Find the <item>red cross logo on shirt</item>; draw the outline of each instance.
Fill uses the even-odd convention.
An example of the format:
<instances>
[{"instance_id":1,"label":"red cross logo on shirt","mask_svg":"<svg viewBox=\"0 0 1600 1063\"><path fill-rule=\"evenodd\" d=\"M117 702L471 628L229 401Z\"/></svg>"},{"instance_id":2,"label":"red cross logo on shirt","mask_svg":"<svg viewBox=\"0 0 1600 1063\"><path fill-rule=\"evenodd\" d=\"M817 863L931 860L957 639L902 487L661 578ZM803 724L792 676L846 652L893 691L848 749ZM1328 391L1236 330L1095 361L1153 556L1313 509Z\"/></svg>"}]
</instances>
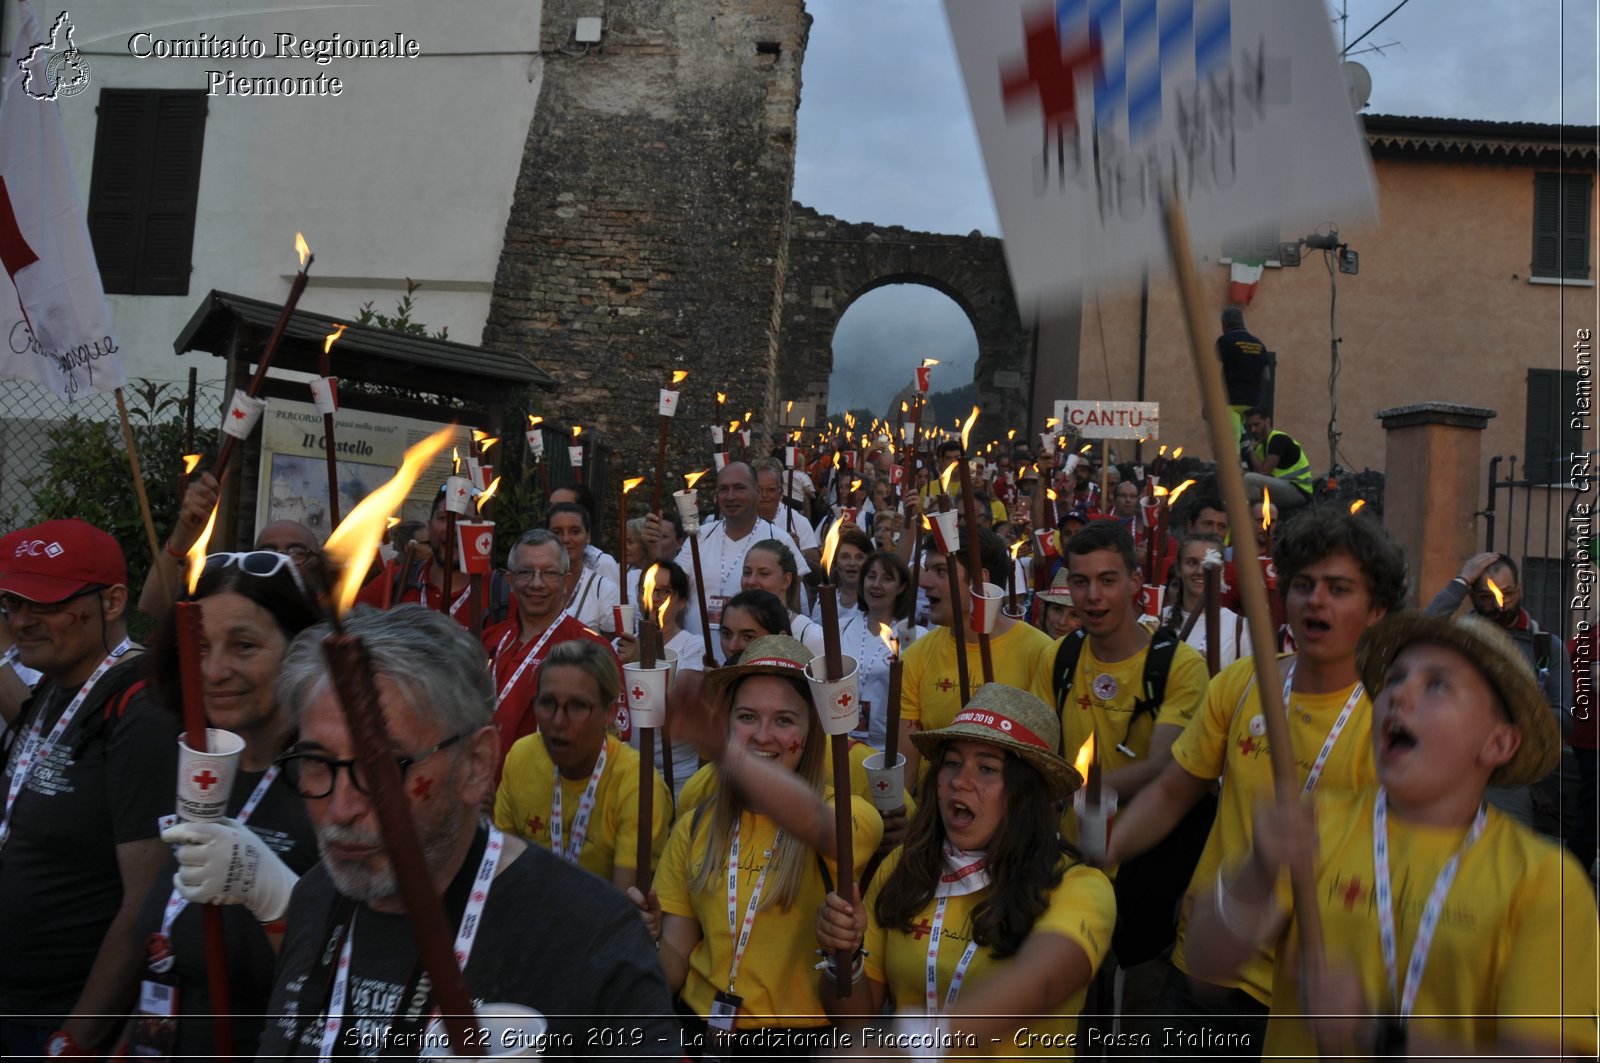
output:
<instances>
[{"instance_id":1,"label":"red cross logo on shirt","mask_svg":"<svg viewBox=\"0 0 1600 1063\"><path fill-rule=\"evenodd\" d=\"M1089 710L1091 706L1091 697L1086 693L1076 700L1081 709L1085 711Z\"/></svg>"},{"instance_id":2,"label":"red cross logo on shirt","mask_svg":"<svg viewBox=\"0 0 1600 1063\"><path fill-rule=\"evenodd\" d=\"M208 792L211 786L222 781L210 771L209 768L205 768L198 774L193 777L193 781L201 788L202 792Z\"/></svg>"},{"instance_id":3,"label":"red cross logo on shirt","mask_svg":"<svg viewBox=\"0 0 1600 1063\"><path fill-rule=\"evenodd\" d=\"M543 820L534 815L527 820L528 833L531 835L538 835L544 830L545 826Z\"/></svg>"},{"instance_id":4,"label":"red cross logo on shirt","mask_svg":"<svg viewBox=\"0 0 1600 1063\"><path fill-rule=\"evenodd\" d=\"M1013 66L1000 72L1003 101L1008 110L1035 99L1041 110L1046 132L1052 128L1060 130L1074 122L1076 109L1076 84L1079 67L1097 67L1102 54L1098 36L1092 32L1089 40L1064 53L1058 29L1054 4L1027 16L1024 26L1025 42L1023 67Z\"/></svg>"},{"instance_id":5,"label":"red cross logo on shirt","mask_svg":"<svg viewBox=\"0 0 1600 1063\"><path fill-rule=\"evenodd\" d=\"M1355 903L1362 897L1362 891L1359 876L1353 876L1349 881L1347 887L1343 893L1344 908L1347 912L1353 910Z\"/></svg>"},{"instance_id":6,"label":"red cross logo on shirt","mask_svg":"<svg viewBox=\"0 0 1600 1063\"><path fill-rule=\"evenodd\" d=\"M920 940L923 935L931 933L932 927L928 920L925 918L913 926L913 930L914 940Z\"/></svg>"},{"instance_id":7,"label":"red cross logo on shirt","mask_svg":"<svg viewBox=\"0 0 1600 1063\"><path fill-rule=\"evenodd\" d=\"M1241 754L1247 756L1251 755L1257 747L1253 737L1246 736L1238 742L1238 747Z\"/></svg>"},{"instance_id":8,"label":"red cross logo on shirt","mask_svg":"<svg viewBox=\"0 0 1600 1063\"><path fill-rule=\"evenodd\" d=\"M952 689L953 684L947 677L939 681L936 685L940 691L948 693Z\"/></svg>"}]
</instances>

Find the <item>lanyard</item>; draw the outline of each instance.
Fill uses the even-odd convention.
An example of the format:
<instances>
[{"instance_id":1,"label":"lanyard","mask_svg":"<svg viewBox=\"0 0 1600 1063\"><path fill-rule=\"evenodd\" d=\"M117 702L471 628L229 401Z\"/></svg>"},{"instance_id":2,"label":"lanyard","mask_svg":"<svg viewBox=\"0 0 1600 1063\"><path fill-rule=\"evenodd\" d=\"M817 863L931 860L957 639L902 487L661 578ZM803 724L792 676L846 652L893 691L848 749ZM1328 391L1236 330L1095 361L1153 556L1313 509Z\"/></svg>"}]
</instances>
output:
<instances>
[{"instance_id":1,"label":"lanyard","mask_svg":"<svg viewBox=\"0 0 1600 1063\"><path fill-rule=\"evenodd\" d=\"M1309 772L1302 791L1303 795L1311 794L1339 737L1364 693L1363 685L1358 681L1328 734ZM1290 715L1291 688L1296 666L1291 662L1283 682L1283 701L1286 715Z\"/></svg>"},{"instance_id":2,"label":"lanyard","mask_svg":"<svg viewBox=\"0 0 1600 1063\"><path fill-rule=\"evenodd\" d=\"M926 1012L929 1016L940 1013L937 996L937 963L948 896L938 898L926 956L926 982L925 986ZM977 950L977 943L974 938L968 942L953 972L944 1005L945 1011L953 1006L957 998L967 969Z\"/></svg>"},{"instance_id":3,"label":"lanyard","mask_svg":"<svg viewBox=\"0 0 1600 1063\"><path fill-rule=\"evenodd\" d=\"M730 965L728 981L728 994L733 995L737 972L749 939L767 874L775 860L775 854L782 837L781 828L775 835L764 864L746 908L742 927L736 928L738 865L740 846L740 824L736 822L732 831L729 853L727 884L728 923L731 940L738 934Z\"/></svg>"},{"instance_id":4,"label":"lanyard","mask_svg":"<svg viewBox=\"0 0 1600 1063\"><path fill-rule=\"evenodd\" d=\"M1377 903L1381 946L1392 999L1398 1000L1401 1021L1410 1017L1420 985L1420 980L1445 899L1457 874L1462 857L1482 834L1486 824L1486 806L1481 804L1460 848L1441 869L1429 894L1418 926L1407 970L1403 997L1397 983L1397 942L1394 923L1387 831L1386 791L1379 787L1374 808L1374 855Z\"/></svg>"},{"instance_id":5,"label":"lanyard","mask_svg":"<svg viewBox=\"0 0 1600 1063\"><path fill-rule=\"evenodd\" d=\"M280 773L280 766L275 763L268 768L235 818L238 824L244 825ZM161 936L170 938L171 929L175 920L188 903L179 891L174 888L164 909L160 929Z\"/></svg>"},{"instance_id":6,"label":"lanyard","mask_svg":"<svg viewBox=\"0 0 1600 1063\"><path fill-rule=\"evenodd\" d=\"M500 830L491 824L488 831L488 838L454 944L454 952L459 967L464 971L482 921L481 917L503 850L503 836ZM353 925L354 917L352 912L349 930L345 934L337 966L319 1051L319 1060L329 1060L335 1053L337 1034L344 1018L346 994L352 960Z\"/></svg>"},{"instance_id":7,"label":"lanyard","mask_svg":"<svg viewBox=\"0 0 1600 1063\"><path fill-rule=\"evenodd\" d=\"M549 625L541 636L527 653L510 678L498 693L496 700L497 710L530 664L543 660L541 651L563 619L565 614L557 614L556 620ZM495 661L498 662L499 656L506 646L517 634L516 630L506 632L495 652Z\"/></svg>"},{"instance_id":8,"label":"lanyard","mask_svg":"<svg viewBox=\"0 0 1600 1063\"><path fill-rule=\"evenodd\" d=\"M453 618L468 599L472 589L470 585L461 592L448 611ZM426 608L432 608L429 604L428 599L429 585L425 578L421 581L419 593L419 602Z\"/></svg>"},{"instance_id":9,"label":"lanyard","mask_svg":"<svg viewBox=\"0 0 1600 1063\"><path fill-rule=\"evenodd\" d=\"M577 864L595 801L596 792L607 761L607 747L603 743L574 820L570 843L563 848L562 805L562 787L559 769L554 779L550 825L552 849L557 855L570 864Z\"/></svg>"},{"instance_id":10,"label":"lanyard","mask_svg":"<svg viewBox=\"0 0 1600 1063\"><path fill-rule=\"evenodd\" d=\"M9 837L10 820L14 805L34 765L49 756L97 683L134 644L125 637L96 668L84 683L59 717L47 736L41 740L43 712L37 714L24 741L14 765L6 797L4 813L0 821L0 848Z\"/></svg>"}]
</instances>

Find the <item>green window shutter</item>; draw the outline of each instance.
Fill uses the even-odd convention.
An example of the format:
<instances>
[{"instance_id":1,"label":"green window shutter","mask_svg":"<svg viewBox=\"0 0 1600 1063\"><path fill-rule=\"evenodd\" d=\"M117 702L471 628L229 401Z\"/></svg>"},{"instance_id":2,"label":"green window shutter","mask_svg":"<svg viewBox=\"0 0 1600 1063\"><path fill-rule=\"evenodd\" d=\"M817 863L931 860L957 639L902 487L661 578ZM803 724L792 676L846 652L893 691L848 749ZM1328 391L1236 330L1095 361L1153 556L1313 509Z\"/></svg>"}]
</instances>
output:
<instances>
[{"instance_id":1,"label":"green window shutter","mask_svg":"<svg viewBox=\"0 0 1600 1063\"><path fill-rule=\"evenodd\" d=\"M1588 279L1590 275L1590 243L1592 188L1592 176L1587 174L1571 174L1564 177L1562 187L1561 250L1561 277L1572 279Z\"/></svg>"},{"instance_id":2,"label":"green window shutter","mask_svg":"<svg viewBox=\"0 0 1600 1063\"><path fill-rule=\"evenodd\" d=\"M1560 175L1551 173L1534 174L1533 249L1531 275L1541 277L1560 276Z\"/></svg>"},{"instance_id":3,"label":"green window shutter","mask_svg":"<svg viewBox=\"0 0 1600 1063\"><path fill-rule=\"evenodd\" d=\"M1557 483L1566 481L1570 472L1568 456L1582 449L1582 433L1571 425L1576 416L1578 373L1544 369L1529 369L1527 377L1527 397L1525 431L1524 476L1534 483Z\"/></svg>"}]
</instances>

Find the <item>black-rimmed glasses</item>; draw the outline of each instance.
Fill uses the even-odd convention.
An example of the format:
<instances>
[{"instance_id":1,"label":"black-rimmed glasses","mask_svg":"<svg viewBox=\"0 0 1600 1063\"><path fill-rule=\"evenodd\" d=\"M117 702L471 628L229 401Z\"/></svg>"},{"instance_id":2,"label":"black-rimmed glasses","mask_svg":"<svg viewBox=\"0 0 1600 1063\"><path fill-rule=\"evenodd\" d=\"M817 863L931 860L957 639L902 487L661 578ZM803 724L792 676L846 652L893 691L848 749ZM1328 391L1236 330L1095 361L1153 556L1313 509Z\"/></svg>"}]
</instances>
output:
<instances>
[{"instance_id":1,"label":"black-rimmed glasses","mask_svg":"<svg viewBox=\"0 0 1600 1063\"><path fill-rule=\"evenodd\" d=\"M0 618L9 619L25 607L35 616L48 616L57 614L63 611L69 603L79 598L99 593L107 589L107 585L89 585L77 592L55 602L39 602L9 594L0 595Z\"/></svg>"},{"instance_id":2,"label":"black-rimmed glasses","mask_svg":"<svg viewBox=\"0 0 1600 1063\"><path fill-rule=\"evenodd\" d=\"M351 781L358 792L370 796L372 792L362 774L357 759L333 759L313 753L290 750L276 759L291 784L302 798L313 799L325 798L333 792L341 769L347 771ZM460 732L416 754L394 757L403 781L410 768L466 737L471 732Z\"/></svg>"}]
</instances>

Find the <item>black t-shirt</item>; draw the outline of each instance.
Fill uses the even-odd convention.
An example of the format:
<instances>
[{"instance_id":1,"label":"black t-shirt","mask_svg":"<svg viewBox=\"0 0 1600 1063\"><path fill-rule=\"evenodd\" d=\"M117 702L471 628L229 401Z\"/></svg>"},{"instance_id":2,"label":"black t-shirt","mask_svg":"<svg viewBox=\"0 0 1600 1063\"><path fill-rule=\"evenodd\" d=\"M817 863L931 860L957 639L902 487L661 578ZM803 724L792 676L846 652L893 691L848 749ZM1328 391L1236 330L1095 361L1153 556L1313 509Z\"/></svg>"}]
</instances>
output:
<instances>
[{"instance_id":1,"label":"black t-shirt","mask_svg":"<svg viewBox=\"0 0 1600 1063\"><path fill-rule=\"evenodd\" d=\"M245 906L230 904L221 906L235 1049L239 1055L253 1055L270 997L273 971L277 957L259 923ZM315 834L302 799L281 774L272 784L246 823L295 873L304 875L319 859ZM166 977L177 987L178 1006L184 1016L208 1016L211 1012L203 906L189 904L178 915L171 930L172 969ZM142 943L159 930L163 912L172 892L172 878L177 869L175 854L160 874L139 911L138 930ZM180 1019L174 1054L208 1059L215 1055L214 1026L208 1019ZM235 818L265 773L240 771L227 806L227 815Z\"/></svg>"},{"instance_id":2,"label":"black t-shirt","mask_svg":"<svg viewBox=\"0 0 1600 1063\"><path fill-rule=\"evenodd\" d=\"M1266 351L1262 341L1241 327L1224 333L1216 342L1216 350L1222 362L1228 404L1236 406L1257 406L1261 402L1263 373L1266 366Z\"/></svg>"},{"instance_id":3,"label":"black t-shirt","mask_svg":"<svg viewBox=\"0 0 1600 1063\"><path fill-rule=\"evenodd\" d=\"M545 1059L601 1055L616 1058L682 1057L679 1032L658 958L635 908L610 883L566 863L540 847L531 845L494 879L465 973L473 1003L517 1003L538 1010L550 1021ZM317 1017L327 1002L331 980L317 962L336 921L332 918L340 897L324 865L318 864L297 885L291 904L259 1059L295 1054L290 1040L298 1038L300 1055L315 1056L324 1031ZM352 957L344 1024L334 1044L347 1053L368 1058L415 1058L418 1049L388 1042L391 1019L399 1013L417 961L417 950L406 917L358 906L354 917ZM457 875L457 884L478 871L475 854Z\"/></svg>"},{"instance_id":4,"label":"black t-shirt","mask_svg":"<svg viewBox=\"0 0 1600 1063\"><path fill-rule=\"evenodd\" d=\"M1272 474L1280 476L1301 461L1301 449L1293 438L1282 432L1272 432L1265 445L1264 457L1276 456L1278 460Z\"/></svg>"},{"instance_id":5,"label":"black t-shirt","mask_svg":"<svg viewBox=\"0 0 1600 1063\"><path fill-rule=\"evenodd\" d=\"M178 718L148 699L139 680L140 661L135 653L103 675L47 758L35 763L13 807L10 835L0 855L0 1012L58 1019L68 1013L78 998L106 932L122 902L122 882L116 854L117 845L157 837L159 816L173 812L176 796ZM42 680L10 733L3 784L8 785L35 714L43 714L41 737L46 737L76 693Z\"/></svg>"}]
</instances>

